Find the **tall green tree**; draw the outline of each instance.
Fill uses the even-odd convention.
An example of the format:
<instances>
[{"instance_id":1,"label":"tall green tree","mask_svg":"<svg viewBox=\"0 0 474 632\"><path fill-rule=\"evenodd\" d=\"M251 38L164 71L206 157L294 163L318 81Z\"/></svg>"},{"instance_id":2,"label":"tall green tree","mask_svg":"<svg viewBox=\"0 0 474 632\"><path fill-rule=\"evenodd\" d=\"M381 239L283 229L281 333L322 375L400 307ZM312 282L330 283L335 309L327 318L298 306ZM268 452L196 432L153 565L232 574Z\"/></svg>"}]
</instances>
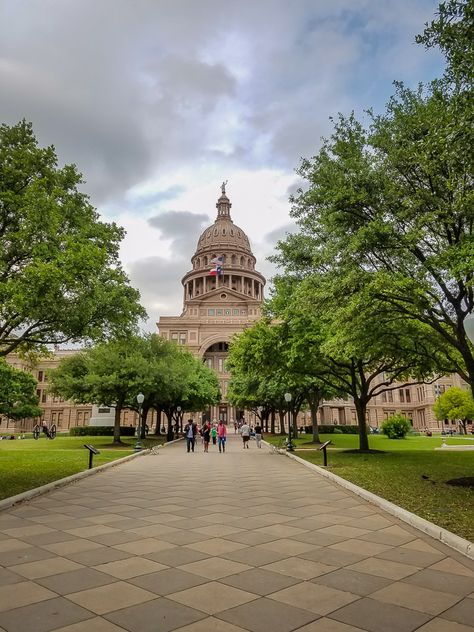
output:
<instances>
[{"instance_id":1,"label":"tall green tree","mask_svg":"<svg viewBox=\"0 0 474 632\"><path fill-rule=\"evenodd\" d=\"M36 417L40 417L43 412L39 405L38 398L36 394L36 382L30 373L15 368L6 363L4 359L0 357L0 414L8 418L17 420L25 418Z\"/></svg>"},{"instance_id":2,"label":"tall green tree","mask_svg":"<svg viewBox=\"0 0 474 632\"><path fill-rule=\"evenodd\" d=\"M102 223L87 196L78 190L83 178L74 165L59 167L54 147L39 148L30 123L22 121L15 126L0 125L0 355L4 356L13 351L42 347L49 344L106 339L130 333L146 314L139 304L139 292L131 287L118 259L119 245L125 231L112 223Z\"/></svg>"},{"instance_id":3,"label":"tall green tree","mask_svg":"<svg viewBox=\"0 0 474 632\"><path fill-rule=\"evenodd\" d=\"M435 414L437 419L455 421L459 423L462 433L467 435L467 422L474 420L474 400L471 392L456 387L452 387L439 396L433 408Z\"/></svg>"}]
</instances>

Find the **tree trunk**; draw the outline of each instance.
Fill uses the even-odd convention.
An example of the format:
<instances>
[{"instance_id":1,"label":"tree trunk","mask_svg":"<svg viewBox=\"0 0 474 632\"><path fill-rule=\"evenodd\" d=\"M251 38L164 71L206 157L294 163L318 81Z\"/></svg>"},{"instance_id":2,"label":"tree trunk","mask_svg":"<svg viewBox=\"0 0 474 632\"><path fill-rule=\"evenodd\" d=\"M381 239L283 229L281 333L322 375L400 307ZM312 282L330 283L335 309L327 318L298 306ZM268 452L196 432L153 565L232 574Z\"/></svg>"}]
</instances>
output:
<instances>
[{"instance_id":1,"label":"tree trunk","mask_svg":"<svg viewBox=\"0 0 474 632\"><path fill-rule=\"evenodd\" d=\"M172 414L171 412L165 411L165 414L167 418L167 441L172 441L174 437L173 432L172 423L173 419Z\"/></svg>"},{"instance_id":2,"label":"tree trunk","mask_svg":"<svg viewBox=\"0 0 474 632\"><path fill-rule=\"evenodd\" d=\"M312 439L313 443L321 443L319 435L318 423L317 418L317 413L319 406L319 402L310 401L309 403L311 415L312 425Z\"/></svg>"},{"instance_id":3,"label":"tree trunk","mask_svg":"<svg viewBox=\"0 0 474 632\"><path fill-rule=\"evenodd\" d=\"M282 435L286 434L285 425L285 411L279 410L278 412L279 416L280 430L280 435Z\"/></svg>"},{"instance_id":4,"label":"tree trunk","mask_svg":"<svg viewBox=\"0 0 474 632\"><path fill-rule=\"evenodd\" d=\"M149 406L147 407L143 407L142 410L141 420L140 435L140 439L145 439L147 435L146 430L146 422L150 408Z\"/></svg>"},{"instance_id":5,"label":"tree trunk","mask_svg":"<svg viewBox=\"0 0 474 632\"><path fill-rule=\"evenodd\" d=\"M156 411L157 416L155 430L154 434L157 435L161 435L161 422L162 410L161 408L157 408Z\"/></svg>"},{"instance_id":6,"label":"tree trunk","mask_svg":"<svg viewBox=\"0 0 474 632\"><path fill-rule=\"evenodd\" d=\"M122 444L121 440L120 423L122 407L121 405L117 403L115 407L114 428L114 435L113 443L116 444Z\"/></svg>"},{"instance_id":7,"label":"tree trunk","mask_svg":"<svg viewBox=\"0 0 474 632\"><path fill-rule=\"evenodd\" d=\"M467 435L467 421L466 419L462 419L461 418L460 423L461 434L466 435Z\"/></svg>"},{"instance_id":8,"label":"tree trunk","mask_svg":"<svg viewBox=\"0 0 474 632\"><path fill-rule=\"evenodd\" d=\"M272 409L271 413L270 430L271 434L275 434L275 411L273 410Z\"/></svg>"},{"instance_id":9,"label":"tree trunk","mask_svg":"<svg viewBox=\"0 0 474 632\"><path fill-rule=\"evenodd\" d=\"M367 431L366 413L367 403L362 400L354 398L355 408L356 406L357 417L359 429L359 451L369 451L369 445Z\"/></svg>"}]
</instances>

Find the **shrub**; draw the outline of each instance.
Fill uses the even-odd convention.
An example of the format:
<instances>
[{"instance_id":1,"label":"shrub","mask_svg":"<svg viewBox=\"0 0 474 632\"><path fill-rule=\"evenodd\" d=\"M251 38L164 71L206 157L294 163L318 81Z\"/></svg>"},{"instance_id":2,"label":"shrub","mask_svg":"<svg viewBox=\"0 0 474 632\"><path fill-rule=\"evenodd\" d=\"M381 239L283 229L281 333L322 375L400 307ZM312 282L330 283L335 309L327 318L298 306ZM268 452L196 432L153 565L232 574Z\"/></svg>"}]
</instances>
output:
<instances>
[{"instance_id":1,"label":"shrub","mask_svg":"<svg viewBox=\"0 0 474 632\"><path fill-rule=\"evenodd\" d=\"M405 438L406 434L411 430L411 424L409 420L400 414L395 414L387 419L381 426L381 430L388 438L393 439Z\"/></svg>"},{"instance_id":2,"label":"shrub","mask_svg":"<svg viewBox=\"0 0 474 632\"><path fill-rule=\"evenodd\" d=\"M334 430L333 434L343 434L343 432L340 428L336 427L335 429L334 427Z\"/></svg>"},{"instance_id":3,"label":"shrub","mask_svg":"<svg viewBox=\"0 0 474 632\"><path fill-rule=\"evenodd\" d=\"M72 436L113 436L114 432L114 426L79 426L77 427L70 428L69 433ZM135 427L131 426L120 427L120 432L121 436L135 436Z\"/></svg>"}]
</instances>

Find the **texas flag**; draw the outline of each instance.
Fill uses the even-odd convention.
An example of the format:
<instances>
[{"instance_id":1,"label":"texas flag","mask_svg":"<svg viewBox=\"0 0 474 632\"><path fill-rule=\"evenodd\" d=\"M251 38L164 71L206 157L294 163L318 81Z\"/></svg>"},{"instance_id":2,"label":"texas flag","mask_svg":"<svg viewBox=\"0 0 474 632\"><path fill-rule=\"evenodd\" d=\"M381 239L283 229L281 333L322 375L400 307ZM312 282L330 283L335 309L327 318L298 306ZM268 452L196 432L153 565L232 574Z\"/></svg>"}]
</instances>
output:
<instances>
[{"instance_id":1,"label":"texas flag","mask_svg":"<svg viewBox=\"0 0 474 632\"><path fill-rule=\"evenodd\" d=\"M214 268L210 270L210 275L214 276L218 276L222 275L222 267L224 260L224 255L220 255L211 259L211 263L214 265Z\"/></svg>"}]
</instances>

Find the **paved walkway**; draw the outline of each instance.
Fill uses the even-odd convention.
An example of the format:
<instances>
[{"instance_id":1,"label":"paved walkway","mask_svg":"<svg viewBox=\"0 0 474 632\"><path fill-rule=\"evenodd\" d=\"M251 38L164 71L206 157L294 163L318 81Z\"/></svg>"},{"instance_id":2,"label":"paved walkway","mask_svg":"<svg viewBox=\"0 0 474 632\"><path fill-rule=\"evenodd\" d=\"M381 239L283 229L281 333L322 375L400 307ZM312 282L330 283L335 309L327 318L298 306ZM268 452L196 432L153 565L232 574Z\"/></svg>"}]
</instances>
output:
<instances>
[{"instance_id":1,"label":"paved walkway","mask_svg":"<svg viewBox=\"0 0 474 632\"><path fill-rule=\"evenodd\" d=\"M215 451L186 454L182 442L165 448L156 456L144 456L0 513L0 631L14 632L166 632L174 629L183 632L290 632L359 632L363 630L375 632L474 632L474 563L325 479L285 457L257 449L253 441L245 452L237 438L231 436L226 455Z\"/></svg>"}]
</instances>

